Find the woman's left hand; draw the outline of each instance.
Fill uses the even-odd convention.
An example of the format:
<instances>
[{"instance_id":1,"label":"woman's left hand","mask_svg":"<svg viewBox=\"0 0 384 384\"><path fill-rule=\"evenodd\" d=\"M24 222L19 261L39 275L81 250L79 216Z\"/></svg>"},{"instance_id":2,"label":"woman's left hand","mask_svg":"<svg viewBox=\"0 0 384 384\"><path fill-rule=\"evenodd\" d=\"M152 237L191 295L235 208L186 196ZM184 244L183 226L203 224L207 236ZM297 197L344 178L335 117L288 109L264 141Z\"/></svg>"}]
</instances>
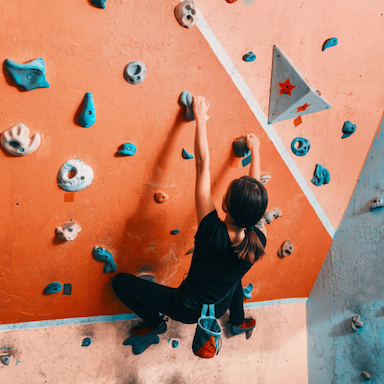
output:
<instances>
[{"instance_id":1,"label":"woman's left hand","mask_svg":"<svg viewBox=\"0 0 384 384\"><path fill-rule=\"evenodd\" d=\"M193 98L193 111L196 121L206 121L207 116L207 112L210 106L208 101L202 96L194 95Z\"/></svg>"}]
</instances>

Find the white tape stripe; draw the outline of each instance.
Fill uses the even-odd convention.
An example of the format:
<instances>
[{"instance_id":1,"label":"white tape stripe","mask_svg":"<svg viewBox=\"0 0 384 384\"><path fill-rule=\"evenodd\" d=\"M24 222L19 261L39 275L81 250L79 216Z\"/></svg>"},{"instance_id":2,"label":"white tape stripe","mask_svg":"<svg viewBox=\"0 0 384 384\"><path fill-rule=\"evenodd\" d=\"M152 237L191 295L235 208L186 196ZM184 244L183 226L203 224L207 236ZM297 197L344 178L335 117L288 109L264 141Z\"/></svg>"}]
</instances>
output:
<instances>
[{"instance_id":1,"label":"white tape stripe","mask_svg":"<svg viewBox=\"0 0 384 384\"><path fill-rule=\"evenodd\" d=\"M335 234L335 230L320 204L317 200L314 194L284 145L282 141L272 126L269 124L266 116L247 85L221 44L212 31L199 10L197 10L199 19L196 25L209 44L215 54L229 75L247 103L257 119L276 148L283 160L286 164L321 221L331 237L333 238Z\"/></svg>"},{"instance_id":2,"label":"white tape stripe","mask_svg":"<svg viewBox=\"0 0 384 384\"><path fill-rule=\"evenodd\" d=\"M0 331L5 331L29 329L33 329L56 326L60 326L95 323L108 322L139 319L136 314L132 313L133 314L128 314L105 316L84 317L42 321L37 321L0 325ZM249 303L244 304L244 308L251 308L275 305L279 305L292 304L306 302L308 298L292 298L288 299L280 299L269 301Z\"/></svg>"}]
</instances>

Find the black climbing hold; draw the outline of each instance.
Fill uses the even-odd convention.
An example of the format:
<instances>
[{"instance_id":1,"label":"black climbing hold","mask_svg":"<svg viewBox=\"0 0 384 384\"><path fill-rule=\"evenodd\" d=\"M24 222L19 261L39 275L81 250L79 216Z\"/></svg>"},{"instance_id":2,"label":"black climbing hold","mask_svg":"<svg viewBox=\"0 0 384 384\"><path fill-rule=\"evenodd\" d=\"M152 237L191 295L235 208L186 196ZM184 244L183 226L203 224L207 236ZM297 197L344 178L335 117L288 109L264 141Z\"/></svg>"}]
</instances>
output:
<instances>
[{"instance_id":1,"label":"black climbing hold","mask_svg":"<svg viewBox=\"0 0 384 384\"><path fill-rule=\"evenodd\" d=\"M172 229L171 234L175 235L179 233L180 232L179 228L177 228L173 230Z\"/></svg>"}]
</instances>

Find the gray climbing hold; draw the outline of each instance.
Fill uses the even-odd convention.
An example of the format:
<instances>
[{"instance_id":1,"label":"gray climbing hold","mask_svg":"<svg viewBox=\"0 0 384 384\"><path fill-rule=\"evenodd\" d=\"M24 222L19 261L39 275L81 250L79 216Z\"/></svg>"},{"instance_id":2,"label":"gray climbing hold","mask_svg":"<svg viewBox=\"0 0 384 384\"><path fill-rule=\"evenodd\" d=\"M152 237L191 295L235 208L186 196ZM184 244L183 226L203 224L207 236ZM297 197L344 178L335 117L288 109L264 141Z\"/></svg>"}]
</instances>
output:
<instances>
[{"instance_id":1,"label":"gray climbing hold","mask_svg":"<svg viewBox=\"0 0 384 384\"><path fill-rule=\"evenodd\" d=\"M94 175L92 168L84 163L79 159L71 159L63 164L58 173L57 179L58 185L61 189L70 192L74 192L82 190L88 187L93 181ZM71 178L68 173L72 171L76 174Z\"/></svg>"},{"instance_id":2,"label":"gray climbing hold","mask_svg":"<svg viewBox=\"0 0 384 384\"><path fill-rule=\"evenodd\" d=\"M371 380L371 376L368 372L364 371L361 373L361 377L366 381L367 381Z\"/></svg>"},{"instance_id":3,"label":"gray climbing hold","mask_svg":"<svg viewBox=\"0 0 384 384\"><path fill-rule=\"evenodd\" d=\"M39 58L24 64L19 64L9 59L5 59L5 66L8 72L16 83L21 86L27 91L32 90L38 88L42 88L49 87L49 83L45 79L46 72L45 63L42 58Z\"/></svg>"},{"instance_id":4,"label":"gray climbing hold","mask_svg":"<svg viewBox=\"0 0 384 384\"><path fill-rule=\"evenodd\" d=\"M277 253L280 258L283 258L289 256L293 253L293 245L291 241L290 240L286 240L281 246Z\"/></svg>"},{"instance_id":5,"label":"gray climbing hold","mask_svg":"<svg viewBox=\"0 0 384 384\"><path fill-rule=\"evenodd\" d=\"M267 174L263 175L261 175L261 182L264 184L268 182L270 179L271 181L272 176Z\"/></svg>"},{"instance_id":6,"label":"gray climbing hold","mask_svg":"<svg viewBox=\"0 0 384 384\"><path fill-rule=\"evenodd\" d=\"M301 137L297 137L292 141L291 145L291 149L294 154L298 156L305 156L308 152L310 149L310 143L308 139Z\"/></svg>"},{"instance_id":7,"label":"gray climbing hold","mask_svg":"<svg viewBox=\"0 0 384 384\"><path fill-rule=\"evenodd\" d=\"M356 125L351 123L350 121L345 121L343 125L342 131L343 133L342 138L346 138L353 134L356 130Z\"/></svg>"},{"instance_id":8,"label":"gray climbing hold","mask_svg":"<svg viewBox=\"0 0 384 384\"><path fill-rule=\"evenodd\" d=\"M3 365L8 366L9 366L11 358L11 355L10 354L6 354L4 355L0 355L0 360Z\"/></svg>"},{"instance_id":9,"label":"gray climbing hold","mask_svg":"<svg viewBox=\"0 0 384 384\"><path fill-rule=\"evenodd\" d=\"M255 60L256 59L256 55L251 51L247 53L243 56L243 60L247 62L251 62Z\"/></svg>"},{"instance_id":10,"label":"gray climbing hold","mask_svg":"<svg viewBox=\"0 0 384 384\"><path fill-rule=\"evenodd\" d=\"M266 212L263 217L264 217L266 223L269 224L274 220L272 219L277 219L278 217L282 217L282 214L280 210L278 209L274 209L276 210Z\"/></svg>"},{"instance_id":11,"label":"gray climbing hold","mask_svg":"<svg viewBox=\"0 0 384 384\"><path fill-rule=\"evenodd\" d=\"M177 340L172 340L172 346L173 348L177 348L179 344L179 341Z\"/></svg>"},{"instance_id":12,"label":"gray climbing hold","mask_svg":"<svg viewBox=\"0 0 384 384\"><path fill-rule=\"evenodd\" d=\"M352 330L356 332L360 332L364 327L364 325L362 321L361 320L359 315L354 315L351 319L350 323Z\"/></svg>"},{"instance_id":13,"label":"gray climbing hold","mask_svg":"<svg viewBox=\"0 0 384 384\"><path fill-rule=\"evenodd\" d=\"M253 289L253 285L251 282L249 285L243 288L243 293L244 297L248 298L249 300L252 296L251 292Z\"/></svg>"},{"instance_id":14,"label":"gray climbing hold","mask_svg":"<svg viewBox=\"0 0 384 384\"><path fill-rule=\"evenodd\" d=\"M194 247L190 249L185 255L191 254L194 253L195 247Z\"/></svg>"},{"instance_id":15,"label":"gray climbing hold","mask_svg":"<svg viewBox=\"0 0 384 384\"><path fill-rule=\"evenodd\" d=\"M338 44L338 39L334 37L329 39L328 39L323 43L322 50L323 51L328 48L334 46Z\"/></svg>"},{"instance_id":16,"label":"gray climbing hold","mask_svg":"<svg viewBox=\"0 0 384 384\"><path fill-rule=\"evenodd\" d=\"M126 143L118 150L117 154L121 156L132 156L136 153L137 149L135 145L131 143Z\"/></svg>"},{"instance_id":17,"label":"gray climbing hold","mask_svg":"<svg viewBox=\"0 0 384 384\"><path fill-rule=\"evenodd\" d=\"M380 209L384 208L384 200L380 197L375 197L372 201L370 209L370 211L382 210Z\"/></svg>"},{"instance_id":18,"label":"gray climbing hold","mask_svg":"<svg viewBox=\"0 0 384 384\"><path fill-rule=\"evenodd\" d=\"M45 287L44 292L44 293L48 294L52 294L57 293L61 291L63 287L61 283L59 282L52 282Z\"/></svg>"},{"instance_id":19,"label":"gray climbing hold","mask_svg":"<svg viewBox=\"0 0 384 384\"><path fill-rule=\"evenodd\" d=\"M194 157L194 155L189 153L183 148L182 153L182 157L185 159L193 159Z\"/></svg>"},{"instance_id":20,"label":"gray climbing hold","mask_svg":"<svg viewBox=\"0 0 384 384\"><path fill-rule=\"evenodd\" d=\"M157 283L157 278L152 275L146 272L142 272L144 273L140 273L136 275L137 277L142 279L145 280L150 281L154 283Z\"/></svg>"},{"instance_id":21,"label":"gray climbing hold","mask_svg":"<svg viewBox=\"0 0 384 384\"><path fill-rule=\"evenodd\" d=\"M246 136L243 136L243 137L234 141L233 142L233 146L236 156L240 157L244 157L249 155L250 153L250 151L247 146L246 141Z\"/></svg>"},{"instance_id":22,"label":"gray climbing hold","mask_svg":"<svg viewBox=\"0 0 384 384\"><path fill-rule=\"evenodd\" d=\"M176 18L180 25L187 28L190 28L196 24L198 18L197 13L195 9L194 1L192 0L185 0L179 4L175 7L174 12Z\"/></svg>"},{"instance_id":23,"label":"gray climbing hold","mask_svg":"<svg viewBox=\"0 0 384 384\"><path fill-rule=\"evenodd\" d=\"M83 127L89 128L90 127L95 123L96 119L95 106L92 93L88 92L86 92L83 101L83 106L78 119L79 124Z\"/></svg>"},{"instance_id":24,"label":"gray climbing hold","mask_svg":"<svg viewBox=\"0 0 384 384\"><path fill-rule=\"evenodd\" d=\"M105 262L105 265L103 271L105 273L111 272L115 272L117 268L117 266L115 262L111 253L107 250L101 247L95 247L92 252L93 256L98 260Z\"/></svg>"},{"instance_id":25,"label":"gray climbing hold","mask_svg":"<svg viewBox=\"0 0 384 384\"><path fill-rule=\"evenodd\" d=\"M316 164L316 169L315 167L314 175L311 181L314 185L319 186L323 185L324 184L328 184L330 181L330 174L328 170L322 165L320 164Z\"/></svg>"},{"instance_id":26,"label":"gray climbing hold","mask_svg":"<svg viewBox=\"0 0 384 384\"><path fill-rule=\"evenodd\" d=\"M179 233L180 232L179 228L177 228L171 231L172 236L173 235L175 235Z\"/></svg>"},{"instance_id":27,"label":"gray climbing hold","mask_svg":"<svg viewBox=\"0 0 384 384\"><path fill-rule=\"evenodd\" d=\"M129 63L125 66L124 73L124 77L126 81L132 84L139 84L144 81L145 78L147 73L146 65L143 62L139 61L133 61Z\"/></svg>"},{"instance_id":28,"label":"gray climbing hold","mask_svg":"<svg viewBox=\"0 0 384 384\"><path fill-rule=\"evenodd\" d=\"M193 121L195 120L193 112L193 101L192 94L189 92L185 91L181 93L179 97L179 102L185 109L185 118L188 120Z\"/></svg>"}]
</instances>

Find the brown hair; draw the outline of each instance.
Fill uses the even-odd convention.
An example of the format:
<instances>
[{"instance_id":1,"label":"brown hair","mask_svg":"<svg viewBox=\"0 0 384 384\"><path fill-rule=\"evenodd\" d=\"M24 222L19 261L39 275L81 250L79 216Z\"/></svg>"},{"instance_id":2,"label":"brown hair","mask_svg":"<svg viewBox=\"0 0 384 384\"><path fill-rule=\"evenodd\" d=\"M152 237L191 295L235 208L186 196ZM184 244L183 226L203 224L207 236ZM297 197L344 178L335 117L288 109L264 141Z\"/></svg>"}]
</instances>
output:
<instances>
[{"instance_id":1,"label":"brown hair","mask_svg":"<svg viewBox=\"0 0 384 384\"><path fill-rule=\"evenodd\" d=\"M268 202L268 197L267 192L263 184L250 176L244 176L239 179L236 179L231 183L223 200L223 207L225 211L229 213L238 227L245 228L245 237L241 243L233 247L234 251L240 259L244 259L254 263L265 254L264 247L256 233L254 232L253 228L262 217L266 209Z\"/></svg>"}]
</instances>

